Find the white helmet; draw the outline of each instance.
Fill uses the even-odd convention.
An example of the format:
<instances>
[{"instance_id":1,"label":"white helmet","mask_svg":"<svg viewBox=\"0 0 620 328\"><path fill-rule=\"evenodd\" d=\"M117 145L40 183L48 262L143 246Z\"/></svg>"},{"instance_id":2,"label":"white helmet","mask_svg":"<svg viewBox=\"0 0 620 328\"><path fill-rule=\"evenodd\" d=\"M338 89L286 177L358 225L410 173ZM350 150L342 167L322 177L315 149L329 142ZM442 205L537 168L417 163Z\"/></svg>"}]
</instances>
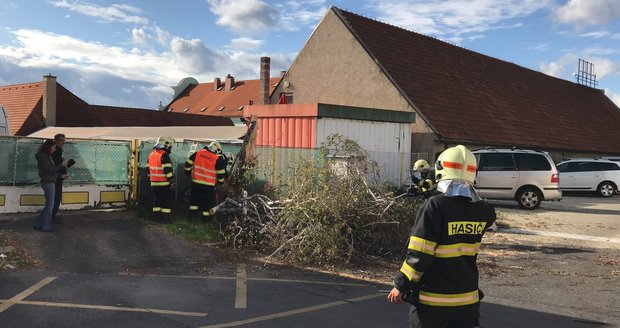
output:
<instances>
[{"instance_id":1,"label":"white helmet","mask_svg":"<svg viewBox=\"0 0 620 328\"><path fill-rule=\"evenodd\" d=\"M416 171L420 170L422 171L431 169L429 164L426 160L422 159L420 159L414 163L413 170Z\"/></svg>"},{"instance_id":2,"label":"white helmet","mask_svg":"<svg viewBox=\"0 0 620 328\"><path fill-rule=\"evenodd\" d=\"M172 147L175 141L172 137L168 136L160 136L157 140L155 147L155 148L162 149L168 149Z\"/></svg>"},{"instance_id":3,"label":"white helmet","mask_svg":"<svg viewBox=\"0 0 620 328\"><path fill-rule=\"evenodd\" d=\"M477 165L476 157L464 145L457 145L459 146L452 147L445 150L440 154L435 165L435 174L437 181L444 180L461 180L473 183L476 177Z\"/></svg>"}]
</instances>

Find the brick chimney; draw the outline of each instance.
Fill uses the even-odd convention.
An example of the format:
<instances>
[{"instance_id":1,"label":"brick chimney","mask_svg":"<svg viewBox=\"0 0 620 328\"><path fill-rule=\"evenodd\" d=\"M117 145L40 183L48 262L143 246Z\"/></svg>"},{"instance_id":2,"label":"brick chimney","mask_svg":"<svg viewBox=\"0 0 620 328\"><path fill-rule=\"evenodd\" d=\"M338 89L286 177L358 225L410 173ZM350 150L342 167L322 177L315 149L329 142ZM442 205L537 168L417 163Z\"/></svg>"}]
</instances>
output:
<instances>
[{"instance_id":1,"label":"brick chimney","mask_svg":"<svg viewBox=\"0 0 620 328\"><path fill-rule=\"evenodd\" d=\"M231 91L233 86L235 86L234 81L234 77L229 74L228 74L225 79L225 88L223 88L227 91Z\"/></svg>"},{"instance_id":2,"label":"brick chimney","mask_svg":"<svg viewBox=\"0 0 620 328\"><path fill-rule=\"evenodd\" d=\"M214 79L213 90L216 91L222 86L221 81L222 80L218 77L217 77Z\"/></svg>"},{"instance_id":3,"label":"brick chimney","mask_svg":"<svg viewBox=\"0 0 620 328\"><path fill-rule=\"evenodd\" d=\"M259 94L259 104L269 104L270 100L269 101L270 75L270 57L261 57L260 68Z\"/></svg>"},{"instance_id":4,"label":"brick chimney","mask_svg":"<svg viewBox=\"0 0 620 328\"><path fill-rule=\"evenodd\" d=\"M43 83L43 115L46 126L56 126L57 102L57 83L56 76L53 76L50 74L44 76Z\"/></svg>"}]
</instances>

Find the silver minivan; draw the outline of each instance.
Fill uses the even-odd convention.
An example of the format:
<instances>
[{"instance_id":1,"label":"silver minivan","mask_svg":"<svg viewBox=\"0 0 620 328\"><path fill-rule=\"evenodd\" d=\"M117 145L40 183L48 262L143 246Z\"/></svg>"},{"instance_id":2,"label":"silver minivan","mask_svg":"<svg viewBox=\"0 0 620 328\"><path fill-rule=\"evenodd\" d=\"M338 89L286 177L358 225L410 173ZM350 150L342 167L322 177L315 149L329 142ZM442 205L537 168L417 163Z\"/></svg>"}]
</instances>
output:
<instances>
[{"instance_id":1,"label":"silver minivan","mask_svg":"<svg viewBox=\"0 0 620 328\"><path fill-rule=\"evenodd\" d=\"M540 151L511 148L512 149L484 149L473 151L478 161L478 169L475 185L481 197L492 199L504 199L515 200L521 208L531 210L538 208L543 200L562 200L562 192L559 187L559 176L557 168L548 153Z\"/></svg>"}]
</instances>

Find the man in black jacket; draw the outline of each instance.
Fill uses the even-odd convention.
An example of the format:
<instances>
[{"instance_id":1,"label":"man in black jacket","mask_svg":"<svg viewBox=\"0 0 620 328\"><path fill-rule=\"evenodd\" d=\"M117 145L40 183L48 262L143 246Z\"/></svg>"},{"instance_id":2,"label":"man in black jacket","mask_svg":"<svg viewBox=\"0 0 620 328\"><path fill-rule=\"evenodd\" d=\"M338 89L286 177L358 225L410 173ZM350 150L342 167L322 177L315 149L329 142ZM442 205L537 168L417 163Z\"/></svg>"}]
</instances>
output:
<instances>
[{"instance_id":1,"label":"man in black jacket","mask_svg":"<svg viewBox=\"0 0 620 328\"><path fill-rule=\"evenodd\" d=\"M388 296L388 300L393 303L409 302L413 304L410 320L411 328L472 328L477 326L479 315L479 303L482 296L478 287L478 271L476 262L482 237L488 227L492 225L496 218L495 209L480 198L473 186L476 175L477 164L475 156L464 146L460 145L446 150L439 156L435 166L438 183L437 189L441 194L429 198L418 211L408 243L406 258L394 280L394 287Z\"/></svg>"},{"instance_id":2,"label":"man in black jacket","mask_svg":"<svg viewBox=\"0 0 620 328\"><path fill-rule=\"evenodd\" d=\"M58 173L55 185L54 204L52 214L52 223L61 223L60 219L57 215L62 198L63 181L68 178L67 170L65 165ZM54 136L54 140L56 143L56 151L51 155L55 165L60 165L64 161L63 154L63 148L65 141L65 134L57 134Z\"/></svg>"}]
</instances>

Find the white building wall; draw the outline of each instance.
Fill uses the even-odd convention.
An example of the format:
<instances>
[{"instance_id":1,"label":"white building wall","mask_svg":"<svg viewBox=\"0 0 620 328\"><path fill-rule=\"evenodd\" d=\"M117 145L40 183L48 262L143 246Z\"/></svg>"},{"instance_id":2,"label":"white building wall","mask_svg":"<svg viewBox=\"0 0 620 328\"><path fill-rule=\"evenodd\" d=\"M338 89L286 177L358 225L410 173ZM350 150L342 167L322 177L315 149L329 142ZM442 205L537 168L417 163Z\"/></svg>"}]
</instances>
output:
<instances>
[{"instance_id":1,"label":"white building wall","mask_svg":"<svg viewBox=\"0 0 620 328\"><path fill-rule=\"evenodd\" d=\"M361 147L368 151L370 159L376 161L379 167L382 180L387 181L396 186L402 186L406 181L410 166L411 132L411 123L382 122L329 118L320 118L317 120L316 143L318 147L324 142L329 135L337 133L349 139L357 141Z\"/></svg>"}]
</instances>

